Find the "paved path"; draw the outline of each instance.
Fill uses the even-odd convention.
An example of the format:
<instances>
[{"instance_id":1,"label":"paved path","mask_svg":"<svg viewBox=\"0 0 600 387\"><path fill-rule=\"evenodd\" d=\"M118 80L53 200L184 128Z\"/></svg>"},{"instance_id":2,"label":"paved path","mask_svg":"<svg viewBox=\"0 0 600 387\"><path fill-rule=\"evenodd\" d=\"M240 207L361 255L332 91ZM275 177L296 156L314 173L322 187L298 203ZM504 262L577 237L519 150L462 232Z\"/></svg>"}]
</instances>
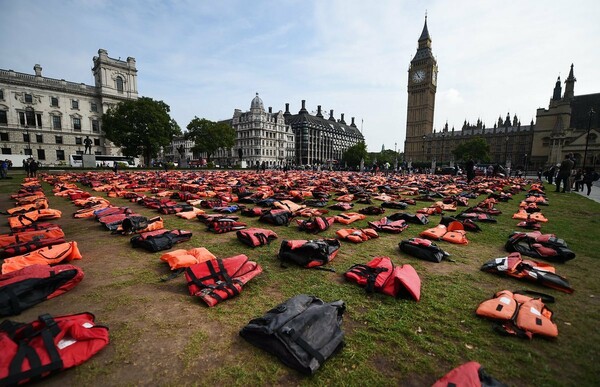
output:
<instances>
[{"instance_id":1,"label":"paved path","mask_svg":"<svg viewBox=\"0 0 600 387\"><path fill-rule=\"evenodd\" d=\"M587 186L584 186L584 190L579 192L575 192L580 195L600 203L600 181L597 181L593 183L590 195L588 197L587 194Z\"/></svg>"}]
</instances>

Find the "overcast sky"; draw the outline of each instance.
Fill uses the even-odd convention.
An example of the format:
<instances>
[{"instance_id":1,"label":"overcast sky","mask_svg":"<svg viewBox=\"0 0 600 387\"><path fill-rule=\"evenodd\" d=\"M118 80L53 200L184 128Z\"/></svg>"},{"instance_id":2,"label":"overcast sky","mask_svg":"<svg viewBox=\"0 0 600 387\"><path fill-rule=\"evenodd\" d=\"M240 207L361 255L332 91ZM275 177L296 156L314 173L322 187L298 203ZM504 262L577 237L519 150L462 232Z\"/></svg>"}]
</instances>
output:
<instances>
[{"instance_id":1,"label":"overcast sky","mask_svg":"<svg viewBox=\"0 0 600 387\"><path fill-rule=\"evenodd\" d=\"M46 0L0 0L0 68L32 74L34 63L43 66L43 76L93 84L92 59L102 47L113 58L134 57L138 65L138 94L165 101L171 108L171 114L183 129L194 116L217 120L230 118L236 108L247 111L256 92L273 111L284 110L287 101L293 114L300 109L301 100L305 99L309 112L321 105L327 112L333 108L336 119L344 112L347 123L353 116L362 128L369 150L402 149L405 139L408 67L416 50L426 11L433 52L437 59L439 68L434 127L439 130L446 122L459 129L465 119L474 123L480 117L489 128L502 116L517 114L523 124L529 124L539 107L547 107L557 76L564 81L573 62L576 78L575 95L600 93L600 0L553 1L549 0L517 1L283 0L277 1L219 0L160 1Z\"/></svg>"}]
</instances>

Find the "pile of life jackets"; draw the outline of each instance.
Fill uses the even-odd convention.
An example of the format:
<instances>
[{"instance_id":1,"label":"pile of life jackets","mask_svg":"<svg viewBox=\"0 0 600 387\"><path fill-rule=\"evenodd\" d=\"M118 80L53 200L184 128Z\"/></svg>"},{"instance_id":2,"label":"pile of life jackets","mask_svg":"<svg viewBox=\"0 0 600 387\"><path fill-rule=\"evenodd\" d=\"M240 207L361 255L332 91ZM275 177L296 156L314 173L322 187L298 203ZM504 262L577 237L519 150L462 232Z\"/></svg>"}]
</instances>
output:
<instances>
[{"instance_id":1,"label":"pile of life jackets","mask_svg":"<svg viewBox=\"0 0 600 387\"><path fill-rule=\"evenodd\" d=\"M366 288L367 293L378 292L397 298L403 296L411 298L416 301L420 300L421 281L416 271L411 265L395 266L389 257L376 257L366 264L357 264L352 266L344 275L346 279Z\"/></svg>"},{"instance_id":2,"label":"pile of life jackets","mask_svg":"<svg viewBox=\"0 0 600 387\"><path fill-rule=\"evenodd\" d=\"M339 239L349 241L355 243L361 243L365 241L379 237L376 231L370 228L364 229L341 229L335 232Z\"/></svg>"},{"instance_id":3,"label":"pile of life jackets","mask_svg":"<svg viewBox=\"0 0 600 387\"><path fill-rule=\"evenodd\" d=\"M552 320L553 312L547 308L544 302L554 302L554 298L541 293L503 290L495 294L492 299L482 302L476 310L476 314L500 322L501 326L497 327L500 332L511 334L531 339L535 334L553 338L558 336L558 329L556 324ZM535 295L532 297L527 294Z\"/></svg>"},{"instance_id":4,"label":"pile of life jackets","mask_svg":"<svg viewBox=\"0 0 600 387\"><path fill-rule=\"evenodd\" d=\"M319 240L284 240L281 245L279 250L278 257L282 264L290 262L303 267L312 268L322 266L328 263L335 258L341 245L339 241L335 239L321 239Z\"/></svg>"},{"instance_id":5,"label":"pile of life jackets","mask_svg":"<svg viewBox=\"0 0 600 387\"><path fill-rule=\"evenodd\" d=\"M524 255L534 258L539 258L555 262L559 262L563 263L567 261L575 258L575 253L569 249L566 242L562 239L558 238L553 234L543 234L539 231L527 232L529 233L517 232L513 232L506 243L504 248L509 252L518 252Z\"/></svg>"},{"instance_id":6,"label":"pile of life jackets","mask_svg":"<svg viewBox=\"0 0 600 387\"><path fill-rule=\"evenodd\" d=\"M262 267L255 262L250 261L246 255L241 254L230 258L208 260L188 267L185 271L185 275L187 282L190 295L200 297L210 308L220 302L236 296L241 293L243 286L254 277L262 273Z\"/></svg>"},{"instance_id":7,"label":"pile of life jackets","mask_svg":"<svg viewBox=\"0 0 600 387\"><path fill-rule=\"evenodd\" d=\"M556 274L554 267L548 264L530 260L523 260L520 253L514 252L505 257L497 258L489 261L482 265L481 270L484 271L513 277L530 281L571 294L574 290L566 279Z\"/></svg>"},{"instance_id":8,"label":"pile of life jackets","mask_svg":"<svg viewBox=\"0 0 600 387\"><path fill-rule=\"evenodd\" d=\"M439 224L438 226L422 231L419 235L421 237L433 240L443 240L451 243L460 244L468 244L468 241L466 237L466 232L464 228L463 224L457 221L453 221L447 226L443 224Z\"/></svg>"}]
</instances>

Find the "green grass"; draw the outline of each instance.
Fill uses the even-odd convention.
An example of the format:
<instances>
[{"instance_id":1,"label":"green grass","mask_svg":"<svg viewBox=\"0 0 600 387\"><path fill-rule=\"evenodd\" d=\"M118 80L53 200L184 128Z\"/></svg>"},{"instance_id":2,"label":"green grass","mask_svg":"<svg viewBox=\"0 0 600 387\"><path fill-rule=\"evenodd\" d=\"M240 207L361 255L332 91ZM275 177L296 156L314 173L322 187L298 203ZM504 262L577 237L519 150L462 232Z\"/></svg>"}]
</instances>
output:
<instances>
[{"instance_id":1,"label":"green grass","mask_svg":"<svg viewBox=\"0 0 600 387\"><path fill-rule=\"evenodd\" d=\"M247 284L240 296L210 308L188 295L183 276L163 284L157 279L169 273L168 266L159 260L160 254L131 249L127 237L111 235L91 220L64 220L65 232L80 243L86 254L80 264L86 269L86 280L71 293L42 304L14 319L20 321L44 311L54 312L41 305L67 311L76 306L95 312L98 321L111 327L111 344L97 356L77 369L70 384L104 384L265 385L428 385L453 368L469 360L477 360L494 376L508 385L591 386L598 384L600 337L596 322L600 319L600 287L598 261L600 249L600 205L576 194L555 194L550 186L548 194L550 205L541 209L550 220L542 230L565 239L578 258L556 266L557 273L568 278L575 290L571 295L512 279L481 272L478 268L488 260L506 255L503 247L516 222L511 217L525 193L518 194L512 201L496 205L502 212L496 224L481 224L482 233L468 233L469 245L461 246L438 242L456 261L437 264L416 260L399 252L397 243L437 224L436 216L427 226L412 225L400 235L381 234L380 238L357 245L343 242L340 253L330 265L336 273L292 267L282 268L276 257L282 239L311 239L316 237L299 232L293 223L288 227L271 227L280 237L270 245L253 249L238 242L234 233L216 235L206 232L203 224L195 220L183 220L172 215L163 215L166 227L191 230L194 234L192 240L175 247L186 249L203 246L221 258L244 253L263 267L263 274ZM312 377L302 376L278 362L276 358L251 346L237 335L240 328L275 305L299 293L313 294L327 301L343 299L347 305L343 326L347 345ZM517 290L527 288L556 296L556 303L550 305L560 332L555 341L536 337L531 341L495 334L490 321L476 317L474 311L479 303L501 289ZM362 263L381 255L390 257L397 265L412 264L422 280L421 302L366 293L359 287L343 280L342 273L355 263ZM60 209L66 218L77 209L66 199L52 197L49 184L43 186L54 208ZM150 216L157 213L122 199L110 199L114 205L128 205L137 212ZM0 194L4 198L17 190L20 179L0 184ZM317 237L333 237L341 225L337 224ZM251 226L265 227L254 218L240 217ZM421 202L407 210L411 212L428 204ZM356 226L365 227L367 222L361 221Z\"/></svg>"}]
</instances>

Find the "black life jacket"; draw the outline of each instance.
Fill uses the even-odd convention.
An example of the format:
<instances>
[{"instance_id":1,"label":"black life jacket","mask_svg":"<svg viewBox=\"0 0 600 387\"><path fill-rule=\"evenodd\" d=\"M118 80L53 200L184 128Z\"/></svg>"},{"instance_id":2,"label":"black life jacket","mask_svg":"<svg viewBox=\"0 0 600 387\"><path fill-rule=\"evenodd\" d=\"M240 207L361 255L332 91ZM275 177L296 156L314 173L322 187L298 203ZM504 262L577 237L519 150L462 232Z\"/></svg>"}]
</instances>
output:
<instances>
[{"instance_id":1,"label":"black life jacket","mask_svg":"<svg viewBox=\"0 0 600 387\"><path fill-rule=\"evenodd\" d=\"M15 385L46 377L53 373L82 364L106 346L109 341L108 327L96 325L94 316L90 313L81 313L67 316L53 317L48 314L40 315L37 320L27 324L6 320L0 324L0 365L0 386Z\"/></svg>"},{"instance_id":2,"label":"black life jacket","mask_svg":"<svg viewBox=\"0 0 600 387\"><path fill-rule=\"evenodd\" d=\"M408 204L404 202L400 201L386 201L381 204L381 207L387 208L400 209L406 209L408 206Z\"/></svg>"},{"instance_id":3,"label":"black life jacket","mask_svg":"<svg viewBox=\"0 0 600 387\"><path fill-rule=\"evenodd\" d=\"M319 216L321 217L310 218L307 220L297 220L297 225L298 223L299 230L304 231L315 233L321 232L327 230L335 221L334 217L329 217Z\"/></svg>"},{"instance_id":4,"label":"black life jacket","mask_svg":"<svg viewBox=\"0 0 600 387\"><path fill-rule=\"evenodd\" d=\"M199 221L208 225L209 224L215 221L237 221L240 217L236 215L213 214L202 214L200 213L196 215L196 217Z\"/></svg>"},{"instance_id":5,"label":"black life jacket","mask_svg":"<svg viewBox=\"0 0 600 387\"><path fill-rule=\"evenodd\" d=\"M139 247L151 252L155 252L165 250L172 248L175 244L185 242L190 240L192 236L192 232L183 230L167 230L162 229L158 230L152 231L133 236L129 241L134 248Z\"/></svg>"},{"instance_id":6,"label":"black life jacket","mask_svg":"<svg viewBox=\"0 0 600 387\"><path fill-rule=\"evenodd\" d=\"M272 240L276 239L278 237L276 233L272 231L267 229L257 228L248 228L236 232L236 235L239 240L249 246L254 247L270 244Z\"/></svg>"},{"instance_id":7,"label":"black life jacket","mask_svg":"<svg viewBox=\"0 0 600 387\"><path fill-rule=\"evenodd\" d=\"M411 239L400 241L399 247L401 251L411 256L421 259L438 263L450 256L451 255L440 248L433 242L427 239L419 238L411 238Z\"/></svg>"},{"instance_id":8,"label":"black life jacket","mask_svg":"<svg viewBox=\"0 0 600 387\"><path fill-rule=\"evenodd\" d=\"M327 206L328 202L328 200L326 199L309 199L304 201L304 204L308 206L315 207L319 207L319 208Z\"/></svg>"},{"instance_id":9,"label":"black life jacket","mask_svg":"<svg viewBox=\"0 0 600 387\"><path fill-rule=\"evenodd\" d=\"M282 263L289 262L305 267L309 268L321 266L326 264L335 258L341 245L339 241L335 239L322 239L318 240L284 240L281 245L278 256Z\"/></svg>"},{"instance_id":10,"label":"black life jacket","mask_svg":"<svg viewBox=\"0 0 600 387\"><path fill-rule=\"evenodd\" d=\"M64 265L57 265L52 267L47 265L31 265L15 271L0 275L0 316L7 316L20 314L24 310L37 304L45 300L53 298L66 292L74 287L82 280L84 273L79 267L66 264Z\"/></svg>"},{"instance_id":11,"label":"black life jacket","mask_svg":"<svg viewBox=\"0 0 600 387\"><path fill-rule=\"evenodd\" d=\"M409 223L411 223L423 225L428 224L429 220L427 215L426 214L418 213L414 214L404 213L394 213L396 214L389 215L387 218L394 221L397 220L404 220Z\"/></svg>"},{"instance_id":12,"label":"black life jacket","mask_svg":"<svg viewBox=\"0 0 600 387\"><path fill-rule=\"evenodd\" d=\"M30 241L12 244L0 249L0 258L7 258L25 254L43 247L61 243L65 243L65 239L62 237L58 237L56 238L35 238Z\"/></svg>"},{"instance_id":13,"label":"black life jacket","mask_svg":"<svg viewBox=\"0 0 600 387\"><path fill-rule=\"evenodd\" d=\"M535 258L540 258L551 261L563 263L567 261L575 258L575 253L569 249L565 241L556 237L554 234L542 234L539 231L529 232L530 233L516 232L512 233L505 245L505 249L510 252L518 252L524 255Z\"/></svg>"},{"instance_id":14,"label":"black life jacket","mask_svg":"<svg viewBox=\"0 0 600 387\"><path fill-rule=\"evenodd\" d=\"M485 372L479 363L473 361L464 364L452 370L433 384L432 387L470 386L475 387L506 387L506 385L500 382Z\"/></svg>"},{"instance_id":15,"label":"black life jacket","mask_svg":"<svg viewBox=\"0 0 600 387\"><path fill-rule=\"evenodd\" d=\"M412 266L408 264L401 266L394 266L390 258L386 257L376 257L366 264L354 264L344 275L346 279L359 285L364 287L368 293L375 292L379 292L394 297L407 296L419 302L420 296L421 282L419 276Z\"/></svg>"},{"instance_id":16,"label":"black life jacket","mask_svg":"<svg viewBox=\"0 0 600 387\"><path fill-rule=\"evenodd\" d=\"M259 221L269 223L275 225L288 225L292 217L292 213L288 210L282 209L274 209L262 215L259 219Z\"/></svg>"},{"instance_id":17,"label":"black life jacket","mask_svg":"<svg viewBox=\"0 0 600 387\"><path fill-rule=\"evenodd\" d=\"M193 210L193 206L192 206L188 204L175 204L177 205L166 206L162 206L157 210L162 214L175 214L175 213L191 211Z\"/></svg>"},{"instance_id":18,"label":"black life jacket","mask_svg":"<svg viewBox=\"0 0 600 387\"><path fill-rule=\"evenodd\" d=\"M374 206L371 206L363 208L357 211L360 213L366 215L377 215L382 214L385 212L385 208Z\"/></svg>"},{"instance_id":19,"label":"black life jacket","mask_svg":"<svg viewBox=\"0 0 600 387\"><path fill-rule=\"evenodd\" d=\"M345 304L341 299L327 304L316 296L298 295L271 309L263 316L251 320L240 332L240 336L255 346L274 355L284 364L305 374L314 374L323 364L327 360L344 346L344 334L341 329L342 317L345 310Z\"/></svg>"}]
</instances>

